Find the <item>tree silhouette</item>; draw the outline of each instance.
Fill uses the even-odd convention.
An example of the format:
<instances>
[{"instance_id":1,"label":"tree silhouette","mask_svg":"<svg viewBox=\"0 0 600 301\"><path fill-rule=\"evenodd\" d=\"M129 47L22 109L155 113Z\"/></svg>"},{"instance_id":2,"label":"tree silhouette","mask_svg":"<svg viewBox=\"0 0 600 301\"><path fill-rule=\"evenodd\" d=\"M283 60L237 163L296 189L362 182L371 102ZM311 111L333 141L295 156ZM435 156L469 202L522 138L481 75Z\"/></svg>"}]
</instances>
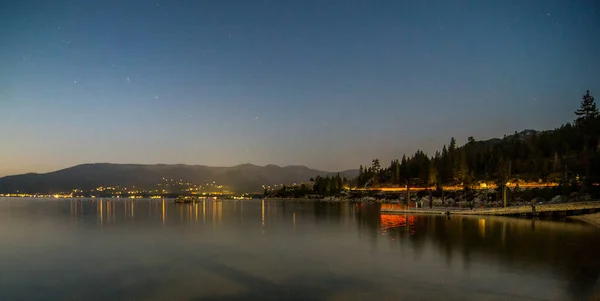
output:
<instances>
[{"instance_id":1,"label":"tree silhouette","mask_svg":"<svg viewBox=\"0 0 600 301\"><path fill-rule=\"evenodd\" d=\"M575 111L576 116L577 116L576 120L576 124L580 124L590 120L598 118L599 114L598 110L595 103L594 97L590 95L589 90L587 90L585 95L582 98L581 104L580 108Z\"/></svg>"},{"instance_id":2,"label":"tree silhouette","mask_svg":"<svg viewBox=\"0 0 600 301\"><path fill-rule=\"evenodd\" d=\"M379 159L373 159L372 162L372 167L376 173L377 172L381 169Z\"/></svg>"}]
</instances>

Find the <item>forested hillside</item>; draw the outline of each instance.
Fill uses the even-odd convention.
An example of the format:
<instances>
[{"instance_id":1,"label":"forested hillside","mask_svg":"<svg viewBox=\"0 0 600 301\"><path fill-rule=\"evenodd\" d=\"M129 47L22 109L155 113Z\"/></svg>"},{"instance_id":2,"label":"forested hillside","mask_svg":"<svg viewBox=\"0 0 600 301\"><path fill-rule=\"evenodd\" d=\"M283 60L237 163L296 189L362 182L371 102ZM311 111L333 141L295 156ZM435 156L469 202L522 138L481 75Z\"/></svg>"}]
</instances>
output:
<instances>
[{"instance_id":1,"label":"forested hillside","mask_svg":"<svg viewBox=\"0 0 600 301\"><path fill-rule=\"evenodd\" d=\"M470 185L480 181L493 181L500 182L514 180L553 182L569 182L576 181L585 184L600 182L600 117L593 97L588 90L582 99L580 108L574 112L575 121L563 125L553 130L539 131L527 130L497 139L478 141L473 137L469 137L464 145L459 146L455 138L451 138L449 144L445 145L431 156L419 150L410 156L403 155L401 159L394 160L384 168L378 159L372 160L371 166L360 166L359 173L356 183L359 187L373 187L396 186L409 184L415 186Z\"/></svg>"}]
</instances>

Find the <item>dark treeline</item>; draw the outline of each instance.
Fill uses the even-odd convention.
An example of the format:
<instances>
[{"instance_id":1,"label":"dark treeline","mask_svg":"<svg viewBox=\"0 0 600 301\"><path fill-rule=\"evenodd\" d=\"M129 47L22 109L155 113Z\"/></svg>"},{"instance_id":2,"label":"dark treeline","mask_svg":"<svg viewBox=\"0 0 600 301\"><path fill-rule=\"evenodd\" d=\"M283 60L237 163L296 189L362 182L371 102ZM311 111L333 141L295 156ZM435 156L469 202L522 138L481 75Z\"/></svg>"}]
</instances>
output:
<instances>
[{"instance_id":1,"label":"dark treeline","mask_svg":"<svg viewBox=\"0 0 600 301\"><path fill-rule=\"evenodd\" d=\"M315 178L311 178L309 184L303 183L299 185L288 186L284 185L278 189L271 189L265 188L264 192L265 196L281 198L285 198L289 197L300 198L307 197L312 195L319 196L331 196L339 194L348 183L347 179L341 177L338 173L337 175L324 177L318 176Z\"/></svg>"},{"instance_id":2,"label":"dark treeline","mask_svg":"<svg viewBox=\"0 0 600 301\"><path fill-rule=\"evenodd\" d=\"M381 167L379 159L373 159L371 166L360 166L359 173L356 183L359 187L398 186L408 185L419 186L470 185L477 181L501 182L514 180L567 182L578 181L584 184L600 182L600 116L593 97L587 91L583 98L580 108L575 111L575 119L573 123L567 123L556 129L539 132L528 130L498 139L478 141L473 137L469 137L464 145L458 146L455 138L451 138L449 144L444 146L431 157L419 150L411 156L404 155L401 160L394 160L386 167Z\"/></svg>"}]
</instances>

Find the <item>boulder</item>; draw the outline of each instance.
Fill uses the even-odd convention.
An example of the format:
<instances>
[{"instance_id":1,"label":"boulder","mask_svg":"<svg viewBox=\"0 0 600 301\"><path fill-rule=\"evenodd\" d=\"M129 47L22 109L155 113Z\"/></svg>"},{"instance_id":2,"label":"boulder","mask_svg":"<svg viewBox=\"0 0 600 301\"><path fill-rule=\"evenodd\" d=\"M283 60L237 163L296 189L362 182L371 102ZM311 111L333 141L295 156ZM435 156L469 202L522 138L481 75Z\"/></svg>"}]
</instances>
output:
<instances>
[{"instance_id":1,"label":"boulder","mask_svg":"<svg viewBox=\"0 0 600 301\"><path fill-rule=\"evenodd\" d=\"M591 196L589 194L581 193L577 193L573 192L568 198L568 202L583 202L591 200Z\"/></svg>"},{"instance_id":2,"label":"boulder","mask_svg":"<svg viewBox=\"0 0 600 301\"><path fill-rule=\"evenodd\" d=\"M590 201L591 199L591 195L587 194L584 194L579 197L579 201Z\"/></svg>"},{"instance_id":3,"label":"boulder","mask_svg":"<svg viewBox=\"0 0 600 301\"><path fill-rule=\"evenodd\" d=\"M530 202L530 204L540 204L545 202L545 199L542 197L537 197L533 198Z\"/></svg>"},{"instance_id":4,"label":"boulder","mask_svg":"<svg viewBox=\"0 0 600 301\"><path fill-rule=\"evenodd\" d=\"M567 198L561 195L558 195L554 197L548 202L552 204L558 203L562 203L566 202Z\"/></svg>"}]
</instances>

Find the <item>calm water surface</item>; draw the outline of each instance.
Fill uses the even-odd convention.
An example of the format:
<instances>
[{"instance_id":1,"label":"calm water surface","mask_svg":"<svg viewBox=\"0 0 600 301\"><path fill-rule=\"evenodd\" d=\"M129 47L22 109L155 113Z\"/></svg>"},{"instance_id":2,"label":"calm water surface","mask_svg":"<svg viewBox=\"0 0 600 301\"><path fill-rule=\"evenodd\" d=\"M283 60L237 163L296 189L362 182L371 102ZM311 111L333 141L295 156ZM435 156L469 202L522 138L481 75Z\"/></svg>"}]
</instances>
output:
<instances>
[{"instance_id":1,"label":"calm water surface","mask_svg":"<svg viewBox=\"0 0 600 301\"><path fill-rule=\"evenodd\" d=\"M469 218L433 216L380 215L378 205L330 204L269 200L206 202L182 205L160 200L72 200L0 198L0 300L588 300L597 288L600 269L600 229L580 223L500 218Z\"/></svg>"}]
</instances>

